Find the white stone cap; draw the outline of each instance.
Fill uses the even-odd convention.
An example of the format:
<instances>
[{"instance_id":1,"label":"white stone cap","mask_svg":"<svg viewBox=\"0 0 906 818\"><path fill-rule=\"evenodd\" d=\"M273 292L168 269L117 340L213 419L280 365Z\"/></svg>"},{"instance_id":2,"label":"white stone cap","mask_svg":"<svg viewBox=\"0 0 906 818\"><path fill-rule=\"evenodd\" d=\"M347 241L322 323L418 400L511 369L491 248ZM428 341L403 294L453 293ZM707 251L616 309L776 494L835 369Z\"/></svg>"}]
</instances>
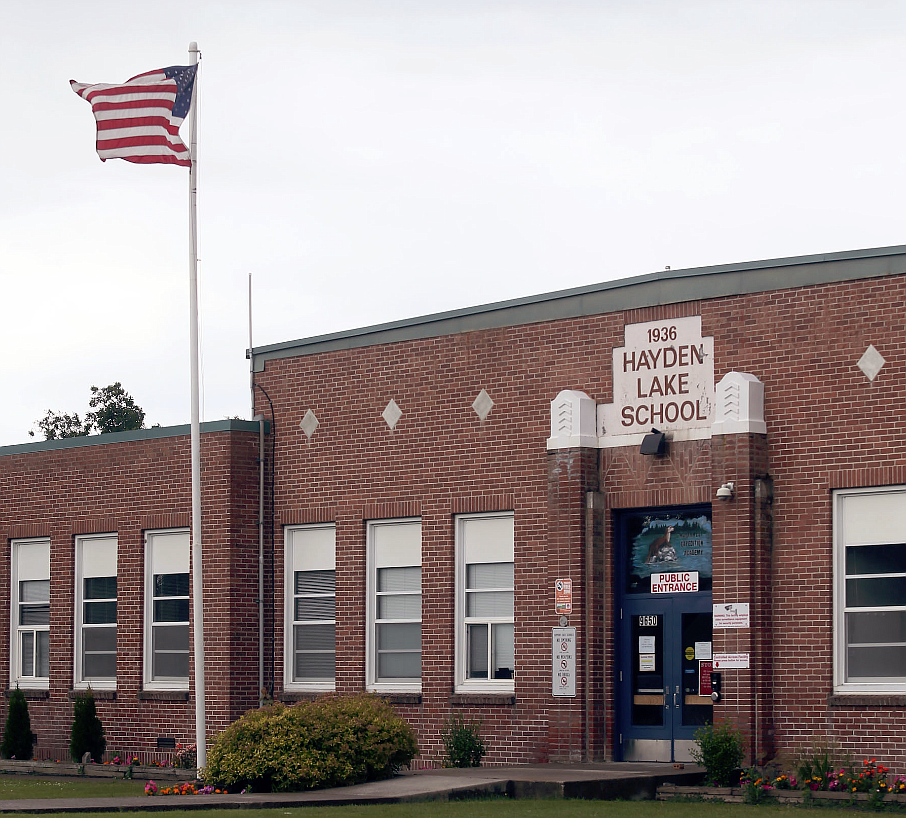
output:
<instances>
[{"instance_id":1,"label":"white stone cap","mask_svg":"<svg viewBox=\"0 0 906 818\"><path fill-rule=\"evenodd\" d=\"M562 390L551 403L551 435L547 442L547 450L584 447L597 449L598 441L596 430L596 402L583 392L574 390Z\"/></svg>"},{"instance_id":2,"label":"white stone cap","mask_svg":"<svg viewBox=\"0 0 906 818\"><path fill-rule=\"evenodd\" d=\"M766 424L764 418L764 385L755 375L733 371L726 374L716 386L716 402L714 420L711 429L712 435L736 434L745 433L766 434Z\"/></svg>"}]
</instances>

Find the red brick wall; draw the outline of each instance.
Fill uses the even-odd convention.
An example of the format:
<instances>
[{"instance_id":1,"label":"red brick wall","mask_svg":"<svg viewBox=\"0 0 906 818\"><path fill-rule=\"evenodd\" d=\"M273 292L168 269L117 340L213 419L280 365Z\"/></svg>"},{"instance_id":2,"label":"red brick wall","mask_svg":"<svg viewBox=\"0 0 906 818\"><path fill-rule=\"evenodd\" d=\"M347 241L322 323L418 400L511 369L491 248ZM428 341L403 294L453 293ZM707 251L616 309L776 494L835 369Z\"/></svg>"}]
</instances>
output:
<instances>
[{"instance_id":1,"label":"red brick wall","mask_svg":"<svg viewBox=\"0 0 906 818\"><path fill-rule=\"evenodd\" d=\"M0 539L6 552L0 561L0 593L7 602L0 619L0 645L9 646L10 539L47 535L51 542L50 686L45 698L30 698L31 728L38 734L37 756L66 759L72 718L74 545L77 534L115 532L118 536L118 675L115 699L99 690L97 706L110 750L153 756L158 736L169 736L182 743L194 741L194 698L142 695L144 568L144 530L190 526L190 460L188 436L179 436L0 456ZM207 726L213 734L257 702L257 465L257 435L245 431L202 434L203 571L205 580L206 682ZM0 677L10 680L8 646L0 650ZM0 717L5 721L5 699Z\"/></svg>"},{"instance_id":2,"label":"red brick wall","mask_svg":"<svg viewBox=\"0 0 906 818\"><path fill-rule=\"evenodd\" d=\"M271 360L257 377L276 404L276 507L281 523L336 520L338 555L338 688L346 693L364 685L365 522L374 515L421 514L423 523L425 645L421 704L400 707L418 725L425 756L437 757L439 725L454 707L482 719L493 763L612 754L614 663L612 626L613 547L608 516L585 515L585 492L599 490L607 509L711 502L722 481L737 482L737 500L715 510L715 593L753 604L752 632L723 632L714 644L752 653L752 669L728 675L724 712L744 727L751 740L750 755L797 750L817 734L829 734L852 754L872 753L905 728L904 702L857 704L832 698L832 488L906 482L906 440L900 427L906 370L902 305L906 302L906 276L899 276L716 299ZM562 479L550 460L583 461L584 455L548 454L549 402L563 389L583 390L600 404L612 401L611 349L623 343L623 324L701 314L703 334L715 337L715 380L732 370L753 373L765 383L768 436L735 436L673 445L665 460L640 456L636 446L591 453L598 461L597 475ZM516 513L516 704L461 705L453 695L453 515L462 507L491 507ZM594 698L587 710L582 672L576 701L557 701L550 696L550 629L554 624L552 579L561 571L573 574L580 610L584 610L585 535L591 525L594 550L590 571L604 582L580 651L590 647ZM879 377L871 384L855 365L870 342L888 359ZM496 403L487 419L481 422L469 405L483 387ZM404 412L394 431L380 417L392 397ZM309 442L298 426L308 408L321 424ZM906 770L906 750L892 747L886 762ZM755 496L767 477L773 480L773 502ZM591 746L576 741L589 717ZM282 639L278 636L277 680L282 679ZM282 598L278 598L276 621L282 627Z\"/></svg>"}]
</instances>

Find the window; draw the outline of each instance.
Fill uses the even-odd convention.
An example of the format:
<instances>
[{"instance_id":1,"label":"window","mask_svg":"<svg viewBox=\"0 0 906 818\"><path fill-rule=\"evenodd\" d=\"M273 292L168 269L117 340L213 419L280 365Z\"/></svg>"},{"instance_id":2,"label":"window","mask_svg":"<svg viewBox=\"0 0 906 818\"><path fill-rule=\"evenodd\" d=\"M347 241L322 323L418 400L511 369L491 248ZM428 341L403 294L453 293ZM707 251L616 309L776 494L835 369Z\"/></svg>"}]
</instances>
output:
<instances>
[{"instance_id":1,"label":"window","mask_svg":"<svg viewBox=\"0 0 906 818\"><path fill-rule=\"evenodd\" d=\"M457 516L456 524L457 547L456 606L456 690L464 691L475 690L509 692L514 691L515 655L514 630L514 518L512 513Z\"/></svg>"},{"instance_id":2,"label":"window","mask_svg":"<svg viewBox=\"0 0 906 818\"><path fill-rule=\"evenodd\" d=\"M368 523L369 566L368 579L369 618L367 645L367 683L370 690L420 691L421 685L421 520L388 520Z\"/></svg>"},{"instance_id":3,"label":"window","mask_svg":"<svg viewBox=\"0 0 906 818\"><path fill-rule=\"evenodd\" d=\"M478 690L512 692L516 663L514 624L513 541L513 513L498 514L465 514L456 518L456 689L461 691Z\"/></svg>"},{"instance_id":4,"label":"window","mask_svg":"<svg viewBox=\"0 0 906 818\"><path fill-rule=\"evenodd\" d=\"M50 539L12 540L11 565L11 634L11 683L26 688L48 688L49 678L50 549Z\"/></svg>"},{"instance_id":5,"label":"window","mask_svg":"<svg viewBox=\"0 0 906 818\"><path fill-rule=\"evenodd\" d=\"M149 689L188 689L190 636L189 627L190 588L189 571L189 532L185 530L146 532L145 657L145 687Z\"/></svg>"},{"instance_id":6,"label":"window","mask_svg":"<svg viewBox=\"0 0 906 818\"><path fill-rule=\"evenodd\" d=\"M77 537L76 542L75 632L75 678L77 687L114 688L116 681L117 633L117 537L113 535Z\"/></svg>"},{"instance_id":7,"label":"window","mask_svg":"<svg viewBox=\"0 0 906 818\"><path fill-rule=\"evenodd\" d=\"M906 485L888 488L858 489L835 492L834 496L835 654L835 689L839 692L885 693L906 691L906 532L901 521L906 504Z\"/></svg>"},{"instance_id":8,"label":"window","mask_svg":"<svg viewBox=\"0 0 906 818\"><path fill-rule=\"evenodd\" d=\"M335 609L335 525L313 525L287 528L285 534L286 555L285 684L287 689L333 690L335 685L336 626Z\"/></svg>"}]
</instances>

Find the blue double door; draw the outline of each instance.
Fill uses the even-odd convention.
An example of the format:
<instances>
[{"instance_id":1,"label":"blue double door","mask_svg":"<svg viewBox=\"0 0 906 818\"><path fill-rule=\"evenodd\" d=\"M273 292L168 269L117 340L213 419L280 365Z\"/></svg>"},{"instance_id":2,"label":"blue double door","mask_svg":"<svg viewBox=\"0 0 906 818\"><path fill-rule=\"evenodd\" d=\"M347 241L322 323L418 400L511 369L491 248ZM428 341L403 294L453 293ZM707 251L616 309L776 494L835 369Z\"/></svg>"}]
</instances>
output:
<instances>
[{"instance_id":1,"label":"blue double door","mask_svg":"<svg viewBox=\"0 0 906 818\"><path fill-rule=\"evenodd\" d=\"M645 599L636 597L624 600L621 624L619 703L620 750L623 759L629 761L691 761L695 730L712 720L712 706L710 685L712 622L711 593Z\"/></svg>"},{"instance_id":2,"label":"blue double door","mask_svg":"<svg viewBox=\"0 0 906 818\"><path fill-rule=\"evenodd\" d=\"M616 620L618 671L616 675L617 731L616 756L626 761L691 762L695 731L712 720L713 712L711 696L712 642L711 547L710 506L636 510L620 514L617 519L618 586Z\"/></svg>"}]
</instances>

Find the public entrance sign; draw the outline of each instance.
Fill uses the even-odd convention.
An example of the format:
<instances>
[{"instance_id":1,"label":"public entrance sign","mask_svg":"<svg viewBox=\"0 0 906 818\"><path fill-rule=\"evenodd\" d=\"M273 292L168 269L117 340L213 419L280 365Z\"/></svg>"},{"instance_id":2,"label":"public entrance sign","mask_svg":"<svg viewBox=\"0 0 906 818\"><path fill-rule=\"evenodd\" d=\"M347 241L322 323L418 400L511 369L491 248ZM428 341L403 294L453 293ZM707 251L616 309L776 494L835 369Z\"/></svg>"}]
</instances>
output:
<instances>
[{"instance_id":1,"label":"public entrance sign","mask_svg":"<svg viewBox=\"0 0 906 818\"><path fill-rule=\"evenodd\" d=\"M697 593L699 589L699 580L698 571L678 572L651 574L651 593L657 594L662 593L672 594L677 593Z\"/></svg>"},{"instance_id":2,"label":"public entrance sign","mask_svg":"<svg viewBox=\"0 0 906 818\"><path fill-rule=\"evenodd\" d=\"M552 695L556 697L576 697L576 627L571 627L552 629Z\"/></svg>"}]
</instances>

